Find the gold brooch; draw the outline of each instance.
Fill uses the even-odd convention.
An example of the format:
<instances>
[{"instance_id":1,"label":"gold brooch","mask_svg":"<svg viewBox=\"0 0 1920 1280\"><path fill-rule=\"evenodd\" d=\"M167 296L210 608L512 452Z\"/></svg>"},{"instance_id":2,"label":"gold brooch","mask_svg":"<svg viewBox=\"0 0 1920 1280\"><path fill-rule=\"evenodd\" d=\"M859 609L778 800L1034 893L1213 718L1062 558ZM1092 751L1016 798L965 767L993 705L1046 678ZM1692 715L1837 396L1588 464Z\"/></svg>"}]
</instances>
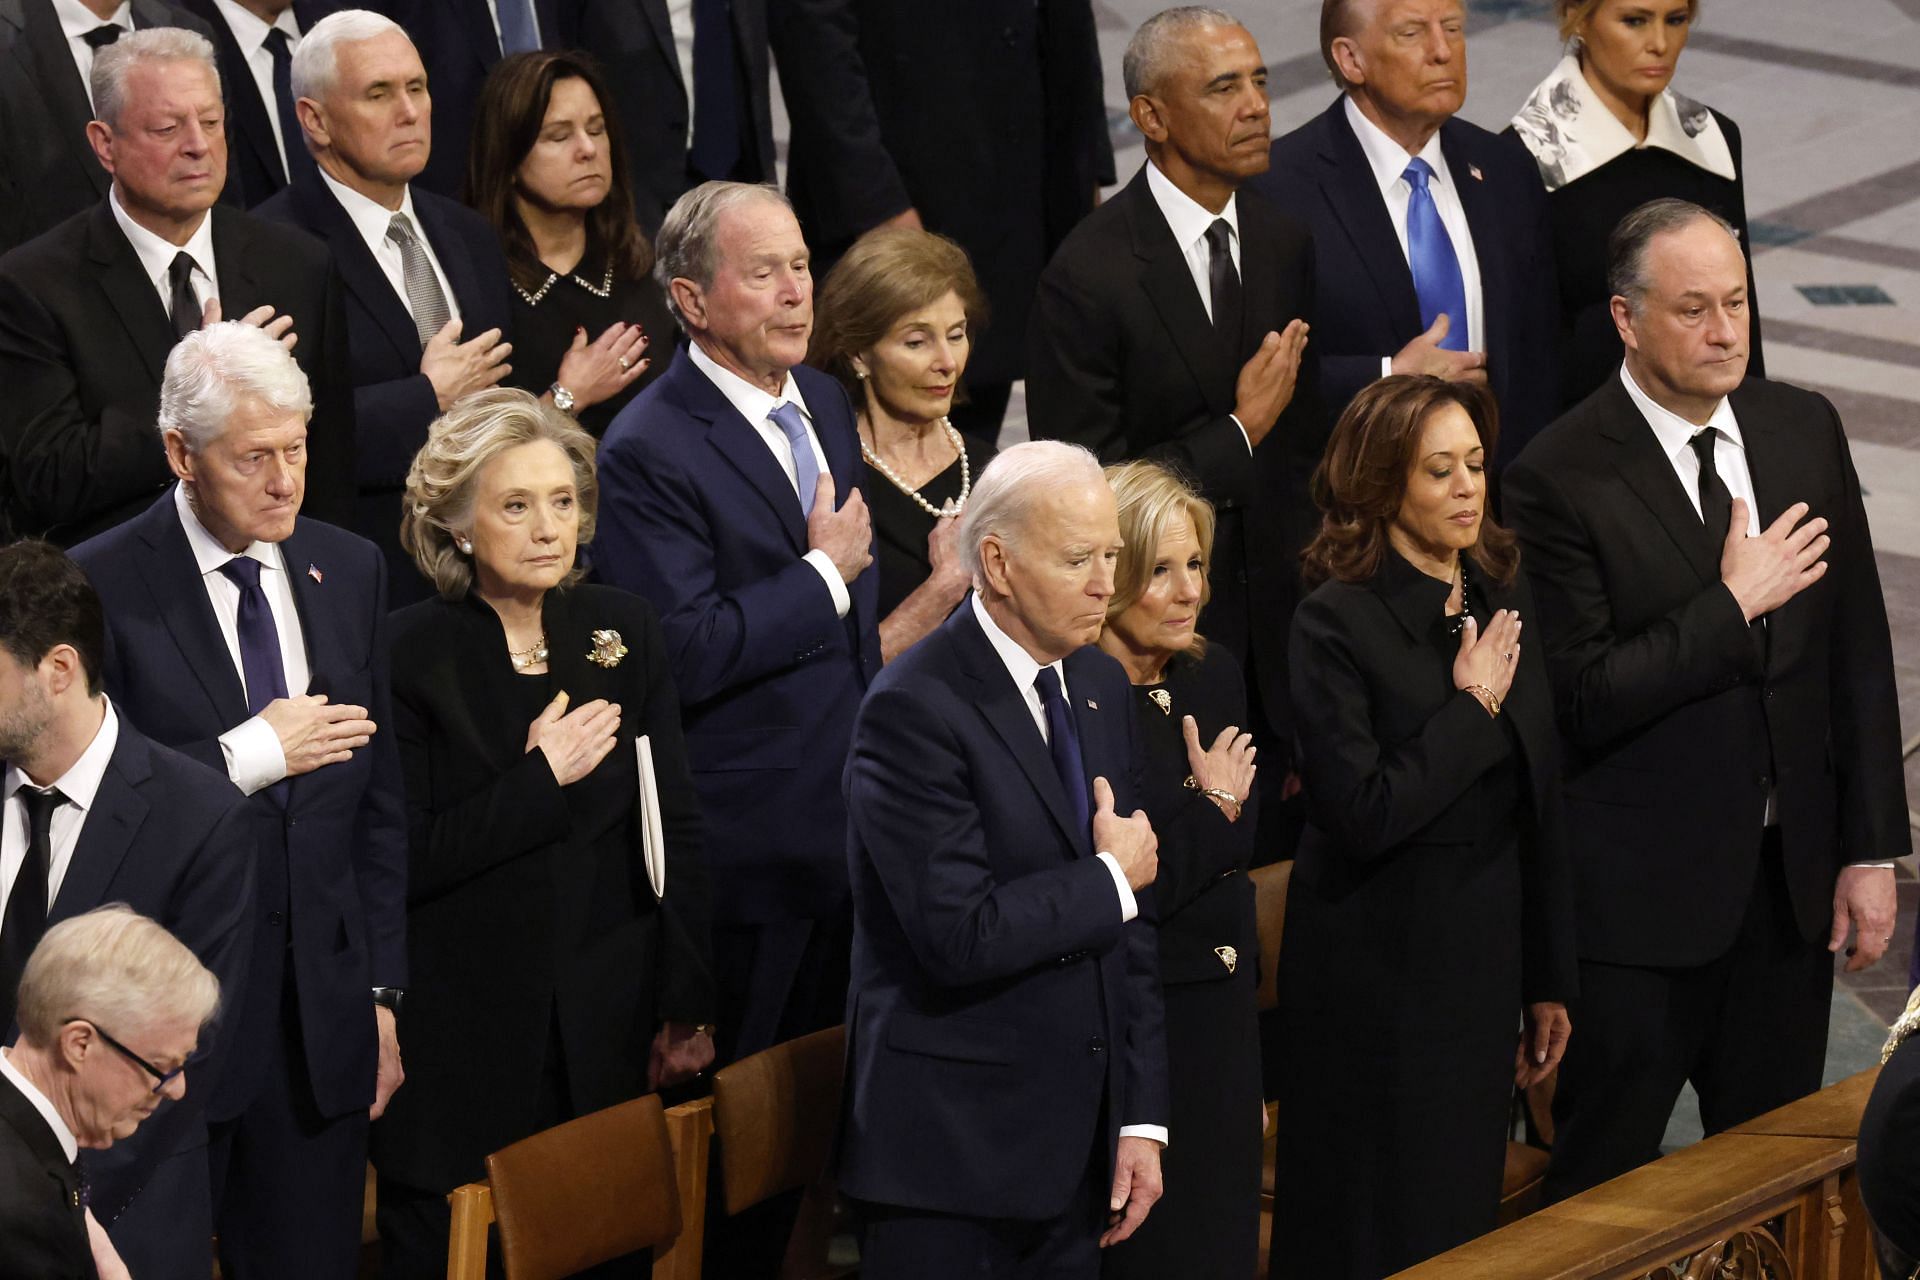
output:
<instances>
[{"instance_id":1,"label":"gold brooch","mask_svg":"<svg viewBox=\"0 0 1920 1280\"><path fill-rule=\"evenodd\" d=\"M1237 966L1237 950L1231 946L1221 946L1214 949L1215 954L1227 968L1230 974L1235 973Z\"/></svg>"},{"instance_id":2,"label":"gold brooch","mask_svg":"<svg viewBox=\"0 0 1920 1280\"><path fill-rule=\"evenodd\" d=\"M587 656L589 660L602 667L611 668L617 665L629 652L617 630L606 629L592 631L591 638L594 648Z\"/></svg>"},{"instance_id":3,"label":"gold brooch","mask_svg":"<svg viewBox=\"0 0 1920 1280\"><path fill-rule=\"evenodd\" d=\"M1150 700L1162 711L1163 715L1171 716L1171 695L1166 689L1149 689L1147 695Z\"/></svg>"}]
</instances>

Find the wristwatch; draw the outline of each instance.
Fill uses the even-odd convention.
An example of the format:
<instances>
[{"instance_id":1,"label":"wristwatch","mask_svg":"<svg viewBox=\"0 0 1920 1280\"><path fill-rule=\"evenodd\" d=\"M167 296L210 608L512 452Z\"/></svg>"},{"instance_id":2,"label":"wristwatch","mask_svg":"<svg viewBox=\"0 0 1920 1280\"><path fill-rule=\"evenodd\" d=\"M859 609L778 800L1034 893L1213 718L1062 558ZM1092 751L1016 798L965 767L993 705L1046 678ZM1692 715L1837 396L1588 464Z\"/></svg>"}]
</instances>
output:
<instances>
[{"instance_id":1,"label":"wristwatch","mask_svg":"<svg viewBox=\"0 0 1920 1280\"><path fill-rule=\"evenodd\" d=\"M561 411L570 414L574 411L576 399L573 393L556 381L549 389L553 399L554 406Z\"/></svg>"},{"instance_id":2,"label":"wristwatch","mask_svg":"<svg viewBox=\"0 0 1920 1280\"><path fill-rule=\"evenodd\" d=\"M373 1000L376 1006L387 1008L397 1015L401 1008L405 993L404 989L395 987L373 987L372 992Z\"/></svg>"}]
</instances>

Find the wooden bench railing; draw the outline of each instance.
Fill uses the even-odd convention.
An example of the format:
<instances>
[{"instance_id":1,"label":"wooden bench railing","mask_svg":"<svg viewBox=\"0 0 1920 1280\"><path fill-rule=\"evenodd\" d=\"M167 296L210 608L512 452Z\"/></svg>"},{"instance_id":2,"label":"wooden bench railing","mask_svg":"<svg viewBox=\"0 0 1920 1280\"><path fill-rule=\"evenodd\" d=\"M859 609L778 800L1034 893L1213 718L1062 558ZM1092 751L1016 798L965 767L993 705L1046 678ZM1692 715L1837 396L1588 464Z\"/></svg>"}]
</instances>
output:
<instances>
[{"instance_id":1,"label":"wooden bench railing","mask_svg":"<svg viewBox=\"0 0 1920 1280\"><path fill-rule=\"evenodd\" d=\"M1854 1168L1858 1121L1877 1072L1875 1067L1800 1101L1682 1150L1398 1274L1399 1280L1878 1280L1870 1227L1860 1200Z\"/></svg>"}]
</instances>

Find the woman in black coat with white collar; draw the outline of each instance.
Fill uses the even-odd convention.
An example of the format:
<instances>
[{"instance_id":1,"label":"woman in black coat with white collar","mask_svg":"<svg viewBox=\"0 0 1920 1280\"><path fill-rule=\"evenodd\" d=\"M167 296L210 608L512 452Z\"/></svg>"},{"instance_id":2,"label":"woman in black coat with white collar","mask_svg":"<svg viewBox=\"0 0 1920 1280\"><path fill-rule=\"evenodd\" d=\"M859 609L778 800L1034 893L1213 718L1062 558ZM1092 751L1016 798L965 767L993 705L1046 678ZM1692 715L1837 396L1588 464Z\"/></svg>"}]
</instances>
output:
<instances>
[{"instance_id":1,"label":"woman in black coat with white collar","mask_svg":"<svg viewBox=\"0 0 1920 1280\"><path fill-rule=\"evenodd\" d=\"M407 1081L373 1131L372 1157L380 1176L378 1217L390 1276L445 1274L449 1190L483 1176L485 1155L540 1130L690 1076L711 1062L713 1001L701 832L664 645L651 606L624 591L579 583L578 542L591 537L596 499L592 439L569 419L522 391L497 390L470 397L436 422L410 471L401 539L440 594L396 614L393 629L393 712L410 808L409 987L401 1013ZM658 793L659 863L649 864L638 739L645 738Z\"/></svg>"}]
</instances>

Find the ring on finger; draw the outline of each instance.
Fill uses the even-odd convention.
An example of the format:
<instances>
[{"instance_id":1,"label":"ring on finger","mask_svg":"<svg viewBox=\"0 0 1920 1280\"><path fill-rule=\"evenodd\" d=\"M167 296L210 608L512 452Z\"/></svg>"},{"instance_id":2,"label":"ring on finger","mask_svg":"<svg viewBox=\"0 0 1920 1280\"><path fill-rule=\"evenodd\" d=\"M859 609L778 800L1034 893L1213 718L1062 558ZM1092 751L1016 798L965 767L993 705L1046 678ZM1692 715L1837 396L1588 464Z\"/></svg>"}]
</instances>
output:
<instances>
[{"instance_id":1,"label":"ring on finger","mask_svg":"<svg viewBox=\"0 0 1920 1280\"><path fill-rule=\"evenodd\" d=\"M623 356L616 359L623 373L631 368L631 361Z\"/></svg>"}]
</instances>

